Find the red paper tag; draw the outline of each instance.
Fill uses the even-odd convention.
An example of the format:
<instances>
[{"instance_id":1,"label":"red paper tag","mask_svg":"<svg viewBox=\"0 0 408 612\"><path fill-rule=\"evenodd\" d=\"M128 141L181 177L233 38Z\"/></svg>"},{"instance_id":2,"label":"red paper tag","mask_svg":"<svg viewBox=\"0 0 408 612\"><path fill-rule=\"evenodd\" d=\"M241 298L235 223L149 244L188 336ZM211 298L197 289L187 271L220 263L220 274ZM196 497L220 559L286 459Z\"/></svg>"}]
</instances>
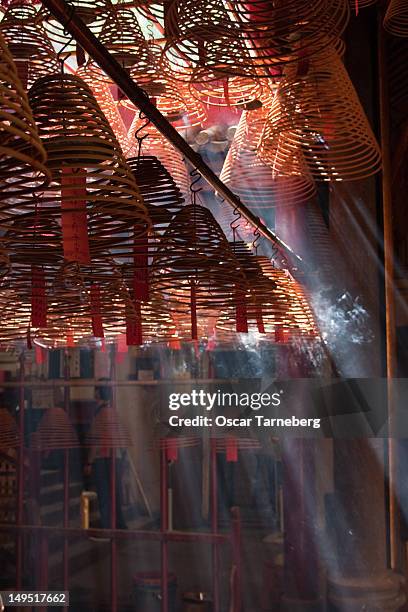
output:
<instances>
[{"instance_id":1,"label":"red paper tag","mask_svg":"<svg viewBox=\"0 0 408 612\"><path fill-rule=\"evenodd\" d=\"M265 328L264 324L263 317L262 307L258 307L256 313L256 322L257 324L258 332L262 334L265 334Z\"/></svg>"},{"instance_id":2,"label":"red paper tag","mask_svg":"<svg viewBox=\"0 0 408 612\"><path fill-rule=\"evenodd\" d=\"M142 332L141 313L140 302L135 302L136 314L132 312L126 315L126 341L128 346L141 346L143 343Z\"/></svg>"},{"instance_id":3,"label":"red paper tag","mask_svg":"<svg viewBox=\"0 0 408 612\"><path fill-rule=\"evenodd\" d=\"M61 175L61 193L62 227L64 256L67 261L80 263L85 265L90 264L90 257L86 203L87 194L86 187L86 176L83 170L80 169L76 171L71 168L63 168Z\"/></svg>"},{"instance_id":4,"label":"red paper tag","mask_svg":"<svg viewBox=\"0 0 408 612\"><path fill-rule=\"evenodd\" d=\"M231 105L229 93L229 82L228 77L227 79L223 81L223 88L225 101L227 106L230 107Z\"/></svg>"},{"instance_id":5,"label":"red paper tag","mask_svg":"<svg viewBox=\"0 0 408 612\"><path fill-rule=\"evenodd\" d=\"M75 343L74 336L72 332L73 331L68 331L66 335L66 343L68 348L72 348L75 347Z\"/></svg>"},{"instance_id":6,"label":"red paper tag","mask_svg":"<svg viewBox=\"0 0 408 612\"><path fill-rule=\"evenodd\" d=\"M35 347L35 360L38 365L45 363L45 353L42 347L41 347L37 345Z\"/></svg>"},{"instance_id":7,"label":"red paper tag","mask_svg":"<svg viewBox=\"0 0 408 612\"><path fill-rule=\"evenodd\" d=\"M237 462L238 460L238 444L236 439L234 438L228 438L226 442L226 458L227 462Z\"/></svg>"},{"instance_id":8,"label":"red paper tag","mask_svg":"<svg viewBox=\"0 0 408 612\"><path fill-rule=\"evenodd\" d=\"M168 343L169 347L173 349L174 350L180 350L181 348L181 344L179 339L177 338L172 338Z\"/></svg>"},{"instance_id":9,"label":"red paper tag","mask_svg":"<svg viewBox=\"0 0 408 612\"><path fill-rule=\"evenodd\" d=\"M134 297L135 300L148 301L149 299L148 251L148 235L146 230L140 237L140 226L136 226L135 230L136 236L134 242L134 275L133 279Z\"/></svg>"},{"instance_id":10,"label":"red paper tag","mask_svg":"<svg viewBox=\"0 0 408 612\"><path fill-rule=\"evenodd\" d=\"M47 307L46 288L45 277L43 269L33 264L31 269L32 275L32 285L31 308L31 325L34 327L46 327L47 323Z\"/></svg>"},{"instance_id":11,"label":"red paper tag","mask_svg":"<svg viewBox=\"0 0 408 612\"><path fill-rule=\"evenodd\" d=\"M177 440L175 439L170 439L172 438L168 439L167 438L166 457L168 461L176 461L178 458L178 453Z\"/></svg>"},{"instance_id":12,"label":"red paper tag","mask_svg":"<svg viewBox=\"0 0 408 612\"><path fill-rule=\"evenodd\" d=\"M191 318L191 340L197 340L198 337L197 322L196 295L196 289L195 280L191 278L190 287L190 296Z\"/></svg>"},{"instance_id":13,"label":"red paper tag","mask_svg":"<svg viewBox=\"0 0 408 612\"><path fill-rule=\"evenodd\" d=\"M97 284L92 284L90 292L91 308L92 324L93 336L99 338L103 338L104 336L103 324L101 312L101 299L100 288Z\"/></svg>"},{"instance_id":14,"label":"red paper tag","mask_svg":"<svg viewBox=\"0 0 408 612\"><path fill-rule=\"evenodd\" d=\"M248 333L248 327L247 312L245 291L241 287L237 286L236 289L236 333Z\"/></svg>"},{"instance_id":15,"label":"red paper tag","mask_svg":"<svg viewBox=\"0 0 408 612\"><path fill-rule=\"evenodd\" d=\"M276 326L275 329L275 341L279 343L284 343L286 340L286 336L284 328L281 326Z\"/></svg>"},{"instance_id":16,"label":"red paper tag","mask_svg":"<svg viewBox=\"0 0 408 612\"><path fill-rule=\"evenodd\" d=\"M116 363L120 364L121 362L122 364L128 351L128 347L126 341L126 335L124 334L120 334L117 339L117 350L115 358Z\"/></svg>"},{"instance_id":17,"label":"red paper tag","mask_svg":"<svg viewBox=\"0 0 408 612\"><path fill-rule=\"evenodd\" d=\"M359 7L358 0L355 0L355 13L357 17L359 12Z\"/></svg>"}]
</instances>

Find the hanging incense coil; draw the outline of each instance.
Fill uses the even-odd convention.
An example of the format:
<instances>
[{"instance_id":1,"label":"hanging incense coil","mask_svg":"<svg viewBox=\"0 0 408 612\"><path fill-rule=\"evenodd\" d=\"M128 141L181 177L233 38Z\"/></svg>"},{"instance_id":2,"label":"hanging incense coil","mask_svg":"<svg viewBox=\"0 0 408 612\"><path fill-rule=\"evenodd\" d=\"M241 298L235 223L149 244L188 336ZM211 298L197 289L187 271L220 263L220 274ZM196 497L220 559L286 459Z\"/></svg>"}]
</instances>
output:
<instances>
[{"instance_id":1,"label":"hanging incense coil","mask_svg":"<svg viewBox=\"0 0 408 612\"><path fill-rule=\"evenodd\" d=\"M120 4L110 4L109 9L104 22L98 35L98 39L115 58L122 67L128 70L133 70L132 75L139 82L138 75L145 76L151 72L151 63L152 57L148 43L145 38L138 22L136 14L129 8L123 6ZM86 70L96 78L101 78L103 81L112 83L112 80L104 73L100 69L94 61L90 60L87 65Z\"/></svg>"},{"instance_id":2,"label":"hanging incense coil","mask_svg":"<svg viewBox=\"0 0 408 612\"><path fill-rule=\"evenodd\" d=\"M108 3L104 0L71 0L70 5L75 9L75 13L96 35L99 30L108 10ZM76 43L71 36L65 29L63 25L58 21L47 10L43 9L41 13L45 28L50 39L54 42L64 46L65 51L74 51L76 47Z\"/></svg>"},{"instance_id":3,"label":"hanging incense coil","mask_svg":"<svg viewBox=\"0 0 408 612\"><path fill-rule=\"evenodd\" d=\"M127 159L127 164L132 171L147 209L155 232L160 231L168 225L175 214L180 211L184 203L184 199L179 189L170 174L160 161L160 160L153 156L145 156L141 155L138 157Z\"/></svg>"},{"instance_id":4,"label":"hanging incense coil","mask_svg":"<svg viewBox=\"0 0 408 612\"><path fill-rule=\"evenodd\" d=\"M381 155L380 150L350 79L335 49L331 48L309 59L307 68L301 77L294 67L287 66L285 77L281 80L271 106L261 139L259 154L263 161L273 165L279 171L284 167L289 156L295 151L301 150L315 180L323 181L355 180L371 176L381 169Z\"/></svg>"},{"instance_id":5,"label":"hanging incense coil","mask_svg":"<svg viewBox=\"0 0 408 612\"><path fill-rule=\"evenodd\" d=\"M339 37L346 27L349 16L349 8L347 0L318 0L312 4L306 0L290 0L286 2L273 3L268 0L253 0L249 2L235 2L229 8L219 0L203 0L196 2L189 0L174 0L167 9L165 21L167 37L169 41L166 51L169 57L187 57L194 66L205 66L228 75L265 77L277 75L272 69L290 62L298 62L302 56L318 52L328 44L328 38Z\"/></svg>"},{"instance_id":6,"label":"hanging incense coil","mask_svg":"<svg viewBox=\"0 0 408 612\"><path fill-rule=\"evenodd\" d=\"M130 149L125 154L127 159L137 156L139 152L139 146L135 135L140 126L141 128L138 134L138 138L143 139L142 150L143 154L157 157L172 177L186 201L190 201L190 180L186 165L179 151L151 124L145 125L145 122L136 115L129 130L129 140L132 145Z\"/></svg>"},{"instance_id":7,"label":"hanging incense coil","mask_svg":"<svg viewBox=\"0 0 408 612\"><path fill-rule=\"evenodd\" d=\"M149 219L133 176L122 156L119 145L112 130L87 85L78 76L62 74L39 79L29 91L34 115L48 155L48 164L53 174L53 182L42 196L42 205L54 214L61 208L55 205L60 201L67 207L75 205L81 197L89 211L89 225L94 251L105 251L126 240L125 232L137 225L142 233L144 227L149 227Z\"/></svg>"},{"instance_id":8,"label":"hanging incense coil","mask_svg":"<svg viewBox=\"0 0 408 612\"><path fill-rule=\"evenodd\" d=\"M246 105L252 105L260 100L262 92L262 86L259 81L248 78L238 77L224 78L222 79L214 77L206 78L198 77L198 72L193 72L190 81L190 89L191 95L207 105L221 107L234 107L245 108Z\"/></svg>"},{"instance_id":9,"label":"hanging incense coil","mask_svg":"<svg viewBox=\"0 0 408 612\"><path fill-rule=\"evenodd\" d=\"M42 187L49 179L49 172L45 166L46 158L46 153L40 139L26 94L18 77L15 65L6 44L0 35L0 48L1 52L0 69L1 114L0 133L0 201L6 198L17 198Z\"/></svg>"},{"instance_id":10,"label":"hanging incense coil","mask_svg":"<svg viewBox=\"0 0 408 612\"><path fill-rule=\"evenodd\" d=\"M166 299L170 310L182 312L190 312L191 304L191 283L194 283L196 308L210 314L227 304L234 305L237 301L236 288L238 284L245 292L245 279L222 231L209 210L201 206L189 205L183 208L173 219L161 240L154 262L154 268L152 274L152 292L157 291Z\"/></svg>"},{"instance_id":11,"label":"hanging incense coil","mask_svg":"<svg viewBox=\"0 0 408 612\"><path fill-rule=\"evenodd\" d=\"M314 196L315 192L314 182L308 167L300 149L287 154L285 161L276 169L272 155L268 159L268 163L264 163L255 152L263 127L265 114L269 111L265 110L242 113L240 121L224 163L220 176L221 180L225 183L252 209L268 209L279 206L294 206L304 203ZM278 146L277 154L281 153ZM253 114L258 116L253 119Z\"/></svg>"},{"instance_id":12,"label":"hanging incense coil","mask_svg":"<svg viewBox=\"0 0 408 612\"><path fill-rule=\"evenodd\" d=\"M59 449L67 449L79 447L79 442L77 434L72 424L66 411L61 408L55 407L47 409L42 417L36 430L31 436L31 448L44 451Z\"/></svg>"},{"instance_id":13,"label":"hanging incense coil","mask_svg":"<svg viewBox=\"0 0 408 612\"><path fill-rule=\"evenodd\" d=\"M101 110L108 121L122 150L125 151L130 147L127 130L119 111L118 106L113 96L109 83L102 78L102 70L100 77L96 78L93 74L88 71L84 65L78 69L76 73L90 88Z\"/></svg>"},{"instance_id":14,"label":"hanging incense coil","mask_svg":"<svg viewBox=\"0 0 408 612\"><path fill-rule=\"evenodd\" d=\"M317 336L317 328L304 291L300 284L284 271L274 267L267 257L251 255L245 244L238 242L232 246L247 281L248 289L246 303L248 326L248 331L255 331L274 341L289 341L297 337L304 337L311 338ZM217 323L217 329L223 332L235 333L231 312L224 310Z\"/></svg>"},{"instance_id":15,"label":"hanging incense coil","mask_svg":"<svg viewBox=\"0 0 408 612\"><path fill-rule=\"evenodd\" d=\"M85 445L90 447L97 446L111 449L120 448L127 448L133 445L128 429L122 424L116 411L112 408L104 408L95 416L90 430L85 439Z\"/></svg>"},{"instance_id":16,"label":"hanging incense coil","mask_svg":"<svg viewBox=\"0 0 408 612\"><path fill-rule=\"evenodd\" d=\"M393 35L401 37L408 37L408 4L406 0L390 0L384 19L384 28Z\"/></svg>"},{"instance_id":17,"label":"hanging incense coil","mask_svg":"<svg viewBox=\"0 0 408 612\"><path fill-rule=\"evenodd\" d=\"M0 32L3 36L13 57L20 79L26 91L37 78L58 71L59 65L56 53L46 32L38 17L38 10L34 7L21 0L17 0L7 9L3 19L0 24Z\"/></svg>"},{"instance_id":18,"label":"hanging incense coil","mask_svg":"<svg viewBox=\"0 0 408 612\"><path fill-rule=\"evenodd\" d=\"M15 421L11 414L4 408L0 408L0 449L2 450L19 447L21 444L21 438L19 430Z\"/></svg>"}]
</instances>

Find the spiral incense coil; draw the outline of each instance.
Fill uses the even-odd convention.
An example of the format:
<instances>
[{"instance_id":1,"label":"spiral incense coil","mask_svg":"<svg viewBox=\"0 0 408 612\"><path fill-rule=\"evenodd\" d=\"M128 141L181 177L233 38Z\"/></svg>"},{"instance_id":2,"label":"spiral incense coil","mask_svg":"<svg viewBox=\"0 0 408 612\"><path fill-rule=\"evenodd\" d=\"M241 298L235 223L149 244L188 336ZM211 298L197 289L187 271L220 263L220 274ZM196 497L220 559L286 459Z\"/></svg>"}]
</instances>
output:
<instances>
[{"instance_id":1,"label":"spiral incense coil","mask_svg":"<svg viewBox=\"0 0 408 612\"><path fill-rule=\"evenodd\" d=\"M408 37L408 4L407 0L390 0L384 19L384 26L387 31L396 36L403 37Z\"/></svg>"},{"instance_id":2,"label":"spiral incense coil","mask_svg":"<svg viewBox=\"0 0 408 612\"><path fill-rule=\"evenodd\" d=\"M245 451L258 450L261 448L261 444L259 440L255 438L250 438L242 436L232 435L224 435L220 434L215 436L211 434L211 437L215 442L216 449L217 453L228 453L228 449L233 445L240 451Z\"/></svg>"},{"instance_id":3,"label":"spiral incense coil","mask_svg":"<svg viewBox=\"0 0 408 612\"><path fill-rule=\"evenodd\" d=\"M14 419L8 411L4 408L0 408L0 449L2 450L19 447L21 444L21 437L16 423Z\"/></svg>"},{"instance_id":4,"label":"spiral incense coil","mask_svg":"<svg viewBox=\"0 0 408 612\"><path fill-rule=\"evenodd\" d=\"M38 450L45 451L60 449L65 449L76 448L80 446L77 434L72 424L66 411L61 408L55 407L47 409L42 417L36 430L31 436L31 448Z\"/></svg>"},{"instance_id":5,"label":"spiral incense coil","mask_svg":"<svg viewBox=\"0 0 408 612\"><path fill-rule=\"evenodd\" d=\"M139 152L139 147L135 135L139 127L143 127L138 133L138 137L143 139L142 154L157 157L172 177L186 201L190 201L190 180L186 165L179 151L151 124L146 126L144 121L136 115L129 130L129 141L134 143L130 149L125 154L127 159L137 156Z\"/></svg>"},{"instance_id":6,"label":"spiral incense coil","mask_svg":"<svg viewBox=\"0 0 408 612\"><path fill-rule=\"evenodd\" d=\"M189 0L175 0L170 5L166 14L166 31L168 42L166 53L177 61L177 55L188 58L194 66L204 66L231 75L244 76L273 77L276 73L273 69L290 62L296 63L305 55L318 52L328 44L328 39L339 37L346 27L349 16L349 6L347 0L318 0L312 4L306 0L290 0L286 2L273 3L269 0L253 0L249 2L235 2L228 7L219 0L203 0L196 2Z\"/></svg>"},{"instance_id":7,"label":"spiral incense coil","mask_svg":"<svg viewBox=\"0 0 408 612\"><path fill-rule=\"evenodd\" d=\"M191 448L199 446L200 442L199 436L195 436L191 435L190 436L182 435L171 435L171 434L166 437L161 437L153 441L152 450L171 451L186 448Z\"/></svg>"},{"instance_id":8,"label":"spiral incense coil","mask_svg":"<svg viewBox=\"0 0 408 612\"><path fill-rule=\"evenodd\" d=\"M6 198L17 198L42 187L49 179L49 172L45 166L46 158L46 153L40 139L26 94L18 77L16 68L11 55L1 35L0 36L0 48L1 52L0 67L0 92L1 96L0 117L0 201Z\"/></svg>"},{"instance_id":9,"label":"spiral incense coil","mask_svg":"<svg viewBox=\"0 0 408 612\"><path fill-rule=\"evenodd\" d=\"M237 303L237 286L245 293L245 279L222 231L209 210L201 206L189 205L183 208L173 219L161 240L154 262L151 284L153 293L157 291L167 300L170 311L189 312L191 308L191 288L194 283L196 309L200 311L212 312L228 304L233 305Z\"/></svg>"},{"instance_id":10,"label":"spiral incense coil","mask_svg":"<svg viewBox=\"0 0 408 612\"><path fill-rule=\"evenodd\" d=\"M94 418L91 428L85 438L85 445L90 447L97 446L111 449L120 448L127 448L133 445L128 429L122 424L116 411L112 408L107 408L101 410Z\"/></svg>"},{"instance_id":11,"label":"spiral incense coil","mask_svg":"<svg viewBox=\"0 0 408 612\"><path fill-rule=\"evenodd\" d=\"M15 2L8 8L0 25L0 32L3 36L13 57L20 79L27 90L34 81L40 77L58 71L59 65L56 53L43 26L38 19L38 12L35 7L19 0Z\"/></svg>"},{"instance_id":12,"label":"spiral incense coil","mask_svg":"<svg viewBox=\"0 0 408 612\"><path fill-rule=\"evenodd\" d=\"M361 179L373 175L381 169L381 155L380 150L350 79L339 57L333 48L320 55L310 58L307 69L303 76L299 76L293 67L287 67L285 77L280 83L269 112L261 140L259 155L263 161L272 165L279 171L285 166L293 151L302 151L307 162L312 176L319 181L333 181Z\"/></svg>"},{"instance_id":13,"label":"spiral incense coil","mask_svg":"<svg viewBox=\"0 0 408 612\"><path fill-rule=\"evenodd\" d=\"M268 159L268 163L264 163L255 152L264 124L268 109L263 107L259 111L243 112L240 121L224 163L220 176L221 180L225 183L252 209L267 209L279 206L294 206L306 202L315 195L314 180L299 148L296 155L288 156L286 164L282 164L276 169L273 158Z\"/></svg>"},{"instance_id":14,"label":"spiral incense coil","mask_svg":"<svg viewBox=\"0 0 408 612\"><path fill-rule=\"evenodd\" d=\"M101 110L108 121L122 150L125 151L131 146L128 139L128 133L123 120L121 116L116 102L113 97L111 89L108 82L104 81L102 77L102 70L100 78L95 78L95 76L87 70L84 65L78 69L76 73L90 88Z\"/></svg>"},{"instance_id":15,"label":"spiral incense coil","mask_svg":"<svg viewBox=\"0 0 408 612\"><path fill-rule=\"evenodd\" d=\"M301 284L297 281L284 270L274 267L270 260L265 257L259 256L258 260L264 275L276 283L278 289L287 295L291 301L290 316L294 318L295 324L290 323L289 328L292 334L298 333L302 335L314 337L318 336L317 326L305 291Z\"/></svg>"},{"instance_id":16,"label":"spiral incense coil","mask_svg":"<svg viewBox=\"0 0 408 612\"><path fill-rule=\"evenodd\" d=\"M258 331L261 335L272 336L273 341L277 339L277 334L285 334L285 338L281 337L278 341L289 340L295 337L317 337L317 328L304 291L300 284L291 277L284 271L273 266L267 257L250 255L242 243L237 243L233 246L238 260L247 280L248 288L246 306L249 331ZM225 309L221 314L217 323L217 331L234 333L233 321L231 312Z\"/></svg>"},{"instance_id":17,"label":"spiral incense coil","mask_svg":"<svg viewBox=\"0 0 408 612\"><path fill-rule=\"evenodd\" d=\"M139 77L146 77L152 72L151 65L153 58L149 45L143 34L142 30L137 20L136 14L130 9L118 4L111 4L105 20L98 35L99 40L106 48L124 68L131 71L132 77L136 79L140 85ZM86 69L94 78L103 80L105 82L112 83L112 79L102 72L96 63L90 60Z\"/></svg>"},{"instance_id":18,"label":"spiral incense coil","mask_svg":"<svg viewBox=\"0 0 408 612\"><path fill-rule=\"evenodd\" d=\"M42 208L48 208L50 214L58 214L60 201L69 210L70 205L74 211L79 198L86 203L86 208L89 213L88 223L91 243L94 252L107 250L127 240L126 232L137 226L142 234L149 225L149 218L133 176L125 162L114 134L88 86L77 76L60 74L39 79L29 91L34 115L48 155L49 165L53 174L53 182L42 195Z\"/></svg>"},{"instance_id":19,"label":"spiral incense coil","mask_svg":"<svg viewBox=\"0 0 408 612\"><path fill-rule=\"evenodd\" d=\"M71 0L70 5L75 9L75 13L95 34L99 31L107 12L109 4L106 0ZM54 42L64 46L65 51L74 51L76 47L76 43L65 29L63 25L58 21L47 11L43 9L42 14L44 25L50 39Z\"/></svg>"},{"instance_id":20,"label":"spiral incense coil","mask_svg":"<svg viewBox=\"0 0 408 612\"><path fill-rule=\"evenodd\" d=\"M147 209L155 231L160 230L167 226L175 214L180 211L185 202L179 189L170 174L160 161L154 156L142 156L127 159L127 163L132 171Z\"/></svg>"},{"instance_id":21,"label":"spiral incense coil","mask_svg":"<svg viewBox=\"0 0 408 612\"><path fill-rule=\"evenodd\" d=\"M238 107L243 108L249 104L253 104L260 99L262 92L262 86L260 82L249 78L237 77L219 79L215 75L212 79L206 70L207 78L200 76L200 71L193 71L190 83L190 89L191 95L207 105L221 107Z\"/></svg>"}]
</instances>

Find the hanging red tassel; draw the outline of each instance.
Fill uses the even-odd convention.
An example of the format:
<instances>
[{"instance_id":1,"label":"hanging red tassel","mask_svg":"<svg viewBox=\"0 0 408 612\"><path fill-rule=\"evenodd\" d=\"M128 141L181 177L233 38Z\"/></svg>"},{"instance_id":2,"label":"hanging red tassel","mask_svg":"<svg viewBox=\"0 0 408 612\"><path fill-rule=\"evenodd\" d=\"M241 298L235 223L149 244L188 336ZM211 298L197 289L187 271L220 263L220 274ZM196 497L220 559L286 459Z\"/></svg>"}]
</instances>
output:
<instances>
[{"instance_id":1,"label":"hanging red tassel","mask_svg":"<svg viewBox=\"0 0 408 612\"><path fill-rule=\"evenodd\" d=\"M143 343L142 333L141 314L141 309L140 302L135 302L136 313L127 313L126 318L126 340L127 346L141 346Z\"/></svg>"},{"instance_id":2,"label":"hanging red tassel","mask_svg":"<svg viewBox=\"0 0 408 612\"><path fill-rule=\"evenodd\" d=\"M70 330L69 330L66 335L66 343L68 348L74 348L75 346L75 342L73 332Z\"/></svg>"},{"instance_id":3,"label":"hanging red tassel","mask_svg":"<svg viewBox=\"0 0 408 612\"><path fill-rule=\"evenodd\" d=\"M191 318L191 340L197 340L198 336L197 323L197 317L196 294L196 289L195 280L191 278L190 285L190 296Z\"/></svg>"},{"instance_id":4,"label":"hanging red tassel","mask_svg":"<svg viewBox=\"0 0 408 612\"><path fill-rule=\"evenodd\" d=\"M140 228L138 225L135 229L135 233L137 236L134 241L134 275L133 279L134 299L142 301L149 301L149 286L148 253L148 234L145 229L141 237L140 234Z\"/></svg>"},{"instance_id":5,"label":"hanging red tassel","mask_svg":"<svg viewBox=\"0 0 408 612\"><path fill-rule=\"evenodd\" d=\"M62 227L64 256L67 261L83 264L90 264L90 257L86 203L87 192L86 191L86 176L83 170L75 170L71 168L63 168L61 175L61 193Z\"/></svg>"},{"instance_id":6,"label":"hanging red tassel","mask_svg":"<svg viewBox=\"0 0 408 612\"><path fill-rule=\"evenodd\" d=\"M286 336L284 328L281 326L276 326L275 329L275 341L278 343L284 343L286 339Z\"/></svg>"},{"instance_id":7,"label":"hanging red tassel","mask_svg":"<svg viewBox=\"0 0 408 612\"><path fill-rule=\"evenodd\" d=\"M227 438L226 445L226 458L227 462L237 462L238 460L238 444L236 438Z\"/></svg>"},{"instance_id":8,"label":"hanging red tassel","mask_svg":"<svg viewBox=\"0 0 408 612\"><path fill-rule=\"evenodd\" d=\"M178 453L177 440L172 438L167 439L166 455L167 461L177 461L178 457Z\"/></svg>"},{"instance_id":9,"label":"hanging red tassel","mask_svg":"<svg viewBox=\"0 0 408 612\"><path fill-rule=\"evenodd\" d=\"M228 78L225 80L223 80L223 88L225 101L227 106L230 107L231 107L231 103L229 93L229 82Z\"/></svg>"},{"instance_id":10,"label":"hanging red tassel","mask_svg":"<svg viewBox=\"0 0 408 612\"><path fill-rule=\"evenodd\" d=\"M45 363L45 353L42 347L41 347L37 345L35 347L35 360L37 365L41 365L41 364Z\"/></svg>"},{"instance_id":11,"label":"hanging red tassel","mask_svg":"<svg viewBox=\"0 0 408 612\"><path fill-rule=\"evenodd\" d=\"M256 320L258 331L261 334L265 334L265 328L263 318L262 306L258 306L256 312Z\"/></svg>"},{"instance_id":12,"label":"hanging red tassel","mask_svg":"<svg viewBox=\"0 0 408 612\"><path fill-rule=\"evenodd\" d=\"M92 284L90 292L91 309L92 325L93 336L97 338L104 338L104 334L102 317L101 312L101 298L100 287L96 284Z\"/></svg>"},{"instance_id":13,"label":"hanging red tassel","mask_svg":"<svg viewBox=\"0 0 408 612\"><path fill-rule=\"evenodd\" d=\"M120 334L117 339L117 349L115 357L115 361L119 364L123 362L128 351L128 349L126 341L126 335L124 334Z\"/></svg>"},{"instance_id":14,"label":"hanging red tassel","mask_svg":"<svg viewBox=\"0 0 408 612\"><path fill-rule=\"evenodd\" d=\"M32 264L31 273L31 278L32 291L31 300L31 323L32 327L46 327L47 323L47 307L46 288L45 275L43 269Z\"/></svg>"},{"instance_id":15,"label":"hanging red tassel","mask_svg":"<svg viewBox=\"0 0 408 612\"><path fill-rule=\"evenodd\" d=\"M241 287L237 286L236 289L236 333L248 333L248 327L247 312L245 291Z\"/></svg>"}]
</instances>

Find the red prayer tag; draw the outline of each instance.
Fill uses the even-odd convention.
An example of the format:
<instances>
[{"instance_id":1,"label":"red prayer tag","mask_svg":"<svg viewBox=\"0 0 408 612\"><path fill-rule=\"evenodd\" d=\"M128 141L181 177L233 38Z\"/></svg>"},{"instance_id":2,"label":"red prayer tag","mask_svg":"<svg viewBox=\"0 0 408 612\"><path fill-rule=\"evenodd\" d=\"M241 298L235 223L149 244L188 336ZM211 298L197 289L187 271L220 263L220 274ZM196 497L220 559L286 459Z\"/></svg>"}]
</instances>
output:
<instances>
[{"instance_id":1,"label":"red prayer tag","mask_svg":"<svg viewBox=\"0 0 408 612\"><path fill-rule=\"evenodd\" d=\"M61 193L62 227L64 256L67 261L80 263L86 265L91 263L90 257L86 203L87 194L86 187L86 176L83 170L80 169L76 171L71 168L63 168L61 172Z\"/></svg>"},{"instance_id":2,"label":"red prayer tag","mask_svg":"<svg viewBox=\"0 0 408 612\"><path fill-rule=\"evenodd\" d=\"M168 461L176 461L178 458L178 454L177 441L174 439L167 439L166 457Z\"/></svg>"},{"instance_id":3,"label":"red prayer tag","mask_svg":"<svg viewBox=\"0 0 408 612\"><path fill-rule=\"evenodd\" d=\"M32 264L31 273L32 292L31 297L31 325L34 327L46 327L47 323L47 307L46 288L45 275L43 269Z\"/></svg>"},{"instance_id":4,"label":"red prayer tag","mask_svg":"<svg viewBox=\"0 0 408 612\"><path fill-rule=\"evenodd\" d=\"M140 302L135 302L136 314L130 313L126 315L126 341L128 346L141 346L143 343L142 333L141 314Z\"/></svg>"},{"instance_id":5,"label":"red prayer tag","mask_svg":"<svg viewBox=\"0 0 408 612\"><path fill-rule=\"evenodd\" d=\"M36 345L35 348L35 360L38 365L45 363L45 353L41 346Z\"/></svg>"},{"instance_id":6,"label":"red prayer tag","mask_svg":"<svg viewBox=\"0 0 408 612\"><path fill-rule=\"evenodd\" d=\"M237 286L236 289L236 333L248 333L248 327L247 312L245 291L241 287Z\"/></svg>"},{"instance_id":7,"label":"red prayer tag","mask_svg":"<svg viewBox=\"0 0 408 612\"><path fill-rule=\"evenodd\" d=\"M134 271L133 280L134 300L149 301L149 286L148 263L148 234L146 230L144 232L140 237L139 233L140 227L136 225L135 232L137 236L134 241Z\"/></svg>"},{"instance_id":8,"label":"red prayer tag","mask_svg":"<svg viewBox=\"0 0 408 612\"><path fill-rule=\"evenodd\" d=\"M256 320L258 331L259 333L264 334L265 334L265 328L263 318L262 306L257 308L256 316Z\"/></svg>"},{"instance_id":9,"label":"red prayer tag","mask_svg":"<svg viewBox=\"0 0 408 612\"><path fill-rule=\"evenodd\" d=\"M238 460L238 444L236 439L234 438L228 438L226 444L226 458L227 462L237 462Z\"/></svg>"},{"instance_id":10,"label":"red prayer tag","mask_svg":"<svg viewBox=\"0 0 408 612\"><path fill-rule=\"evenodd\" d=\"M92 325L93 336L99 338L103 338L104 336L103 324L101 310L101 298L100 287L96 284L92 284L90 292L91 307Z\"/></svg>"}]
</instances>

